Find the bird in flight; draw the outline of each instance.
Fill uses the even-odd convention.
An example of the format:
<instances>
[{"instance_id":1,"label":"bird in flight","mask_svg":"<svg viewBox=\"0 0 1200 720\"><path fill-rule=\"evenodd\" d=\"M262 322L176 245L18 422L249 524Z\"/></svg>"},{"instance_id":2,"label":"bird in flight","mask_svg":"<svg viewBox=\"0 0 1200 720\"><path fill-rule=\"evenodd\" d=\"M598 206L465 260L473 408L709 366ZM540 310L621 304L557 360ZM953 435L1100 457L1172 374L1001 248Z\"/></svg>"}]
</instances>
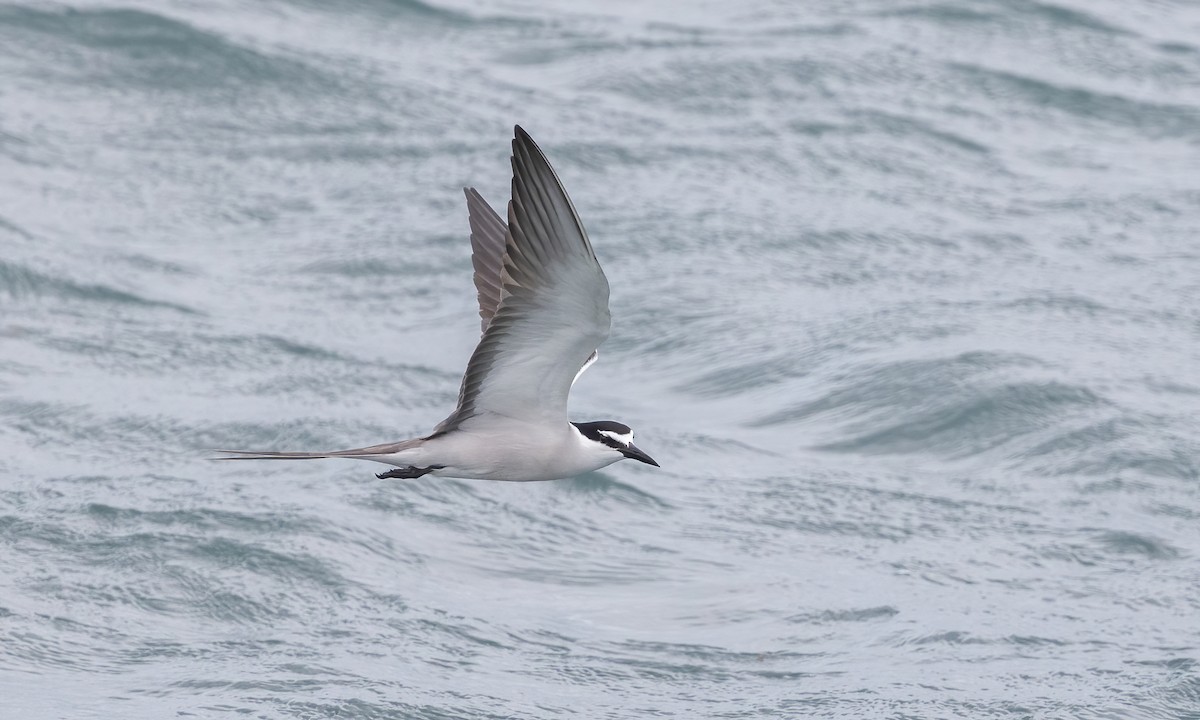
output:
<instances>
[{"instance_id":1,"label":"bird in flight","mask_svg":"<svg viewBox=\"0 0 1200 720\"><path fill-rule=\"evenodd\" d=\"M465 188L471 231L474 273L483 334L466 367L456 409L427 436L361 448L326 452L220 451L232 459L299 459L344 458L368 460L396 466L376 477L412 479L426 475L507 481L541 481L577 476L627 458L658 466L652 458L633 444L633 431L626 425L612 420L578 423L568 421L567 399L574 382L597 358L596 350L610 332L609 286L575 208L542 151L519 125L512 143L512 194L505 223L474 188Z\"/></svg>"}]
</instances>

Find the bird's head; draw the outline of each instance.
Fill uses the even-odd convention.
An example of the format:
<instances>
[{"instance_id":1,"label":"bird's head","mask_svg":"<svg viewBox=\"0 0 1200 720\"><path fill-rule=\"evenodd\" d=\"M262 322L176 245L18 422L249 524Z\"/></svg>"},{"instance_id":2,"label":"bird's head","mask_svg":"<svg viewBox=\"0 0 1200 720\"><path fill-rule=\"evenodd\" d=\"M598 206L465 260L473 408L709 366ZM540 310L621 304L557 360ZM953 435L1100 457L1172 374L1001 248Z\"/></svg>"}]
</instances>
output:
<instances>
[{"instance_id":1,"label":"bird's head","mask_svg":"<svg viewBox=\"0 0 1200 720\"><path fill-rule=\"evenodd\" d=\"M596 421L584 423L572 423L586 440L598 444L597 450L603 453L618 453L621 457L615 459L630 458L658 467L658 463L652 458L633 444L633 433L632 429L621 423L614 421Z\"/></svg>"}]
</instances>

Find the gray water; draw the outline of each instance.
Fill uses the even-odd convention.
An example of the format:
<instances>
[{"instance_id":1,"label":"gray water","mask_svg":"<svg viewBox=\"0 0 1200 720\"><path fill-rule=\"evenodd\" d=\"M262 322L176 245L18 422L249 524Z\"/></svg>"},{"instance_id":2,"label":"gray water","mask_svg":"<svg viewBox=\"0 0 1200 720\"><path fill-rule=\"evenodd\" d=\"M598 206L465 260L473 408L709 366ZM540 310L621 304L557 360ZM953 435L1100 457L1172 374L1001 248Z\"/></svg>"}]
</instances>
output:
<instances>
[{"instance_id":1,"label":"gray water","mask_svg":"<svg viewBox=\"0 0 1200 720\"><path fill-rule=\"evenodd\" d=\"M1200 718L1200 7L1196 3L1059 0L776 2L319 1L135 0L64 5L28 0L0 8L0 718ZM574 198L612 285L613 335L572 395L573 418L624 420L663 469L627 462L575 480L524 485L451 480L377 481L368 462L211 463L210 448L309 449L349 447L423 434L450 412L478 327L461 186L474 185L497 206L507 201L512 124L539 139Z\"/></svg>"}]
</instances>

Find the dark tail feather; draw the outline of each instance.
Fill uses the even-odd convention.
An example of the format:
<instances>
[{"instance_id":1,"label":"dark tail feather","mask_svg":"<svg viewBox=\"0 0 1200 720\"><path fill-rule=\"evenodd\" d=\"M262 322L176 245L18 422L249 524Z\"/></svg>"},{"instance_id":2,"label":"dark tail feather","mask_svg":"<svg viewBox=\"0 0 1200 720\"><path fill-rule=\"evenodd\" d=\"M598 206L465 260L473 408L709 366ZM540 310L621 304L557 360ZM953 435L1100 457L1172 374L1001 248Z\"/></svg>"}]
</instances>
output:
<instances>
[{"instance_id":1,"label":"dark tail feather","mask_svg":"<svg viewBox=\"0 0 1200 720\"><path fill-rule=\"evenodd\" d=\"M289 452L255 451L217 450L212 451L233 456L213 458L215 460L295 460L337 458L375 459L375 456L390 455L415 446L420 443L423 439L412 439L403 441L347 450L319 452Z\"/></svg>"},{"instance_id":2,"label":"dark tail feather","mask_svg":"<svg viewBox=\"0 0 1200 720\"><path fill-rule=\"evenodd\" d=\"M250 460L283 459L297 460L304 459L321 459L337 456L329 453L284 452L215 450L213 452L228 454L232 457L216 457L210 459L217 460Z\"/></svg>"}]
</instances>

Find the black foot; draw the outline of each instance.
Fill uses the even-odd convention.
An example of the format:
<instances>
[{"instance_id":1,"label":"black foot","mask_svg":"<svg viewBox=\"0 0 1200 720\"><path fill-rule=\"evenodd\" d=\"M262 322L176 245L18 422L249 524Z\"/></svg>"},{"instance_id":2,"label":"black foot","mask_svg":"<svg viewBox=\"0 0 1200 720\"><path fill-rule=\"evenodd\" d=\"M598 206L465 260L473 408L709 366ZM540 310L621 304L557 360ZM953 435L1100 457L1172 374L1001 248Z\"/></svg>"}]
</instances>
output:
<instances>
[{"instance_id":1,"label":"black foot","mask_svg":"<svg viewBox=\"0 0 1200 720\"><path fill-rule=\"evenodd\" d=\"M384 473L377 474L377 478L382 479L396 478L401 479L413 479L418 478L435 470L443 469L446 466L438 465L432 465L432 466L421 468L413 466L395 468Z\"/></svg>"}]
</instances>

